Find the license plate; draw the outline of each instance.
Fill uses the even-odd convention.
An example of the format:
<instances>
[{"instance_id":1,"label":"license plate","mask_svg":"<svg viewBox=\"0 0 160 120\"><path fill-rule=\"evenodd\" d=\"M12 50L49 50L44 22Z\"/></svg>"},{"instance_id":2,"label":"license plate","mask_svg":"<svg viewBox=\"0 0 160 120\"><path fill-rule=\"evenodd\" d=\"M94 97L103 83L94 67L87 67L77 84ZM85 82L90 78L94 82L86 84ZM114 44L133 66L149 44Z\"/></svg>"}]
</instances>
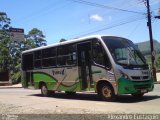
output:
<instances>
[{"instance_id":1,"label":"license plate","mask_svg":"<svg viewBox=\"0 0 160 120\"><path fill-rule=\"evenodd\" d=\"M142 89L141 92L142 93L146 93L148 91L146 89Z\"/></svg>"}]
</instances>

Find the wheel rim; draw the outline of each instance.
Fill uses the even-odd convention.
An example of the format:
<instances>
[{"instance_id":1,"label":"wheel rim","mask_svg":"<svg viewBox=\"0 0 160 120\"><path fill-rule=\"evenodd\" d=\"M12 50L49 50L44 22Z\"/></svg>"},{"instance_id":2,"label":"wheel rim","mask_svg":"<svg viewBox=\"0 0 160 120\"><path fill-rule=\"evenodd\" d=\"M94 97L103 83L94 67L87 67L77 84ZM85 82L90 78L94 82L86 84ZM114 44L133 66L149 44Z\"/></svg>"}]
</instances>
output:
<instances>
[{"instance_id":1,"label":"wheel rim","mask_svg":"<svg viewBox=\"0 0 160 120\"><path fill-rule=\"evenodd\" d=\"M104 88L103 86L102 92L103 96L107 98L111 97L112 96L112 92L109 88L105 86Z\"/></svg>"},{"instance_id":2,"label":"wheel rim","mask_svg":"<svg viewBox=\"0 0 160 120\"><path fill-rule=\"evenodd\" d=\"M47 94L47 90L46 86L42 86L42 94L46 95Z\"/></svg>"}]
</instances>

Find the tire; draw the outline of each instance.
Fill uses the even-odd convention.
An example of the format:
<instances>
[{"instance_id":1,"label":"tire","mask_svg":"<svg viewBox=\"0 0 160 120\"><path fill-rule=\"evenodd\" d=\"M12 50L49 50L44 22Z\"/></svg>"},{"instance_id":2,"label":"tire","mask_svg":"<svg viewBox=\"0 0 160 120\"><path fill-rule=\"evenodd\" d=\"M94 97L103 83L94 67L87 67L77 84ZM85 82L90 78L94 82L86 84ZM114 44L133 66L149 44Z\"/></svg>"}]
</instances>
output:
<instances>
[{"instance_id":1,"label":"tire","mask_svg":"<svg viewBox=\"0 0 160 120\"><path fill-rule=\"evenodd\" d=\"M133 97L138 98L142 98L144 94L145 93L139 93L137 94L131 94Z\"/></svg>"},{"instance_id":2,"label":"tire","mask_svg":"<svg viewBox=\"0 0 160 120\"><path fill-rule=\"evenodd\" d=\"M98 91L98 94L101 99L105 101L112 102L110 101L115 101L116 100L116 96L113 89L111 85L107 84L100 84Z\"/></svg>"},{"instance_id":3,"label":"tire","mask_svg":"<svg viewBox=\"0 0 160 120\"><path fill-rule=\"evenodd\" d=\"M42 96L46 97L51 96L53 91L48 90L46 84L42 84L41 87L41 92Z\"/></svg>"}]
</instances>

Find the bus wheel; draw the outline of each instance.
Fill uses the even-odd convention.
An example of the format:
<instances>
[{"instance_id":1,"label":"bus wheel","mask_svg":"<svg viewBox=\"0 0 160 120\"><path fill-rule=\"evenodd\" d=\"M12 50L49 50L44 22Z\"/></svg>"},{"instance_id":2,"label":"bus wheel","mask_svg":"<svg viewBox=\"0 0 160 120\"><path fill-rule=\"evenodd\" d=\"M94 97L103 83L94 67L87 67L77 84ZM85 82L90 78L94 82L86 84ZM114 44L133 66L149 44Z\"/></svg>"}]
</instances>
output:
<instances>
[{"instance_id":1,"label":"bus wheel","mask_svg":"<svg viewBox=\"0 0 160 120\"><path fill-rule=\"evenodd\" d=\"M144 93L140 93L136 94L130 94L134 97L139 98L143 97Z\"/></svg>"},{"instance_id":2,"label":"bus wheel","mask_svg":"<svg viewBox=\"0 0 160 120\"><path fill-rule=\"evenodd\" d=\"M101 84L99 87L98 94L102 100L110 102L113 101L115 101L116 97L116 96L112 87L108 84Z\"/></svg>"},{"instance_id":3,"label":"bus wheel","mask_svg":"<svg viewBox=\"0 0 160 120\"><path fill-rule=\"evenodd\" d=\"M51 91L48 90L46 84L42 84L41 87L41 92L42 96L49 97L47 96L51 96Z\"/></svg>"}]
</instances>

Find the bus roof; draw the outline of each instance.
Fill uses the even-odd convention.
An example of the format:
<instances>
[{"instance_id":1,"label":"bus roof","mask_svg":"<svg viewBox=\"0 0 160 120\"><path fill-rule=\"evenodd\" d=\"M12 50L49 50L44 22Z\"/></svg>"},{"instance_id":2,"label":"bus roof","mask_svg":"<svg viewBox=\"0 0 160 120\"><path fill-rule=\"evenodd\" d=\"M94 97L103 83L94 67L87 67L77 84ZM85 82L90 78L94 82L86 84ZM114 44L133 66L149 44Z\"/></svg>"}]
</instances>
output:
<instances>
[{"instance_id":1,"label":"bus roof","mask_svg":"<svg viewBox=\"0 0 160 120\"><path fill-rule=\"evenodd\" d=\"M77 38L65 41L53 44L45 46L35 48L23 51L22 54L35 51L44 49L52 47L55 47L61 45L65 45L66 44L78 42L88 40L86 39L97 38L101 38L103 36L113 37L114 36L106 35L90 35L92 36L87 36L79 38Z\"/></svg>"}]
</instances>

